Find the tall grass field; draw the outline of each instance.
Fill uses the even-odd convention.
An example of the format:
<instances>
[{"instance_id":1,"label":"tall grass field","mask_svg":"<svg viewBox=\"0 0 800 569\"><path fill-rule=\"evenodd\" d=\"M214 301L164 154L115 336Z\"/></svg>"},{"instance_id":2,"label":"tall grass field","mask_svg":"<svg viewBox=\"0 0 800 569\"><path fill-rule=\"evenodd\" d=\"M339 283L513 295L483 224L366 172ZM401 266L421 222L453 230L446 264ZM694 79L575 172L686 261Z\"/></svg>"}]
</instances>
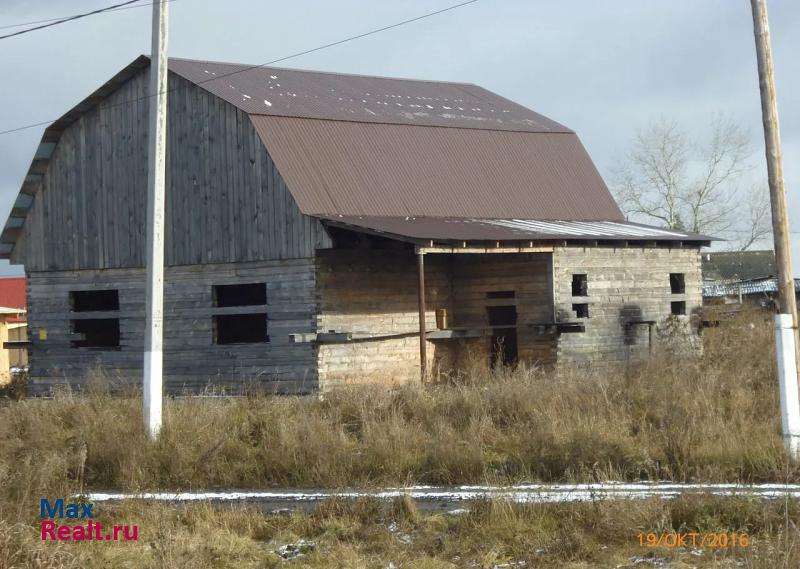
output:
<instances>
[{"instance_id":1,"label":"tall grass field","mask_svg":"<svg viewBox=\"0 0 800 569\"><path fill-rule=\"evenodd\" d=\"M368 500L355 503L328 502L311 513L272 514L251 509L161 505L136 501L100 506L103 519L141 526L137 543L43 543L39 535L39 500L99 490L174 490L377 487L390 485L667 480L697 482L800 482L800 469L786 461L782 445L771 327L763 315L752 314L733 324L703 331L703 357L674 350L622 368L571 368L555 372L521 367L512 371L477 369L434 385L339 389L319 396L272 396L258 393L236 398L178 398L165 401L165 427L157 443L146 440L141 424L141 399L134 393L112 394L100 371L88 392L59 394L51 400L2 400L0 412L0 567L361 567L800 567L796 503L713 497L552 505L468 504L459 515L420 512L409 498L388 507ZM747 548L708 549L644 547L636 536L645 531L745 531L753 539Z\"/></svg>"}]
</instances>

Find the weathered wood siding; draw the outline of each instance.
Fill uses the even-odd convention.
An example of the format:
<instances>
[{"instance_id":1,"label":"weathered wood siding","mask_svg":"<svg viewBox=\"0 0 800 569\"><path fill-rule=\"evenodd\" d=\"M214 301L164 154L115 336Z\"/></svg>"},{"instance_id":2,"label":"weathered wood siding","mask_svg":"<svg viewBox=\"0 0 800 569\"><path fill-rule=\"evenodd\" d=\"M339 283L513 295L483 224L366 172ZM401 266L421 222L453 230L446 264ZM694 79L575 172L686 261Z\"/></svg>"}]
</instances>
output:
<instances>
[{"instance_id":1,"label":"weathered wood siding","mask_svg":"<svg viewBox=\"0 0 800 569\"><path fill-rule=\"evenodd\" d=\"M419 353L419 329L417 267L413 252L383 251L329 250L319 252L317 260L317 298L318 310L317 329L322 332L332 330L385 335L406 334L403 338L370 340L338 344L323 344L319 346L318 360L320 384L323 389L349 383L401 383L420 380ZM435 308L449 305L449 280L447 274L447 259L440 256L426 256L426 325L428 330L435 329ZM429 363L433 370L438 366L439 349L435 343L427 342Z\"/></svg>"},{"instance_id":2,"label":"weathered wood siding","mask_svg":"<svg viewBox=\"0 0 800 569\"><path fill-rule=\"evenodd\" d=\"M565 247L556 249L553 254L556 308L559 321L585 321L585 333L561 334L558 344L558 363L592 363L625 362L632 356L646 355L649 350L647 324L639 324L626 328L626 322L654 320L653 349L667 340L684 341L687 348L698 348L698 313L702 305L702 278L698 248L663 248ZM588 297L572 297L572 276L575 272L587 274ZM671 294L669 273L683 273L685 277L685 294ZM573 307L575 303L589 303L589 318L583 320L576 317ZM686 305L686 316L671 316L672 301L684 301Z\"/></svg>"},{"instance_id":3,"label":"weathered wood siding","mask_svg":"<svg viewBox=\"0 0 800 569\"><path fill-rule=\"evenodd\" d=\"M533 325L553 323L553 302L551 278L551 255L547 253L527 254L458 254L452 256L452 303L451 326L484 328L489 325L488 306L515 306L517 311L517 340L519 360L528 364L552 364L555 356L555 338L551 335L539 335ZM492 339L485 337L451 343L454 361L464 363L469 360L478 365L488 365ZM514 299L489 299L486 294L498 291L514 291Z\"/></svg>"},{"instance_id":4,"label":"weathered wood siding","mask_svg":"<svg viewBox=\"0 0 800 569\"><path fill-rule=\"evenodd\" d=\"M316 247L330 247L330 240L318 220L302 215L246 114L180 77L170 74L168 130L166 262L169 266L313 257ZM40 271L142 267L144 263L147 174L147 124L148 118L147 73L143 71L65 130L56 147L11 259L15 263L24 263L28 272Z\"/></svg>"},{"instance_id":5,"label":"weathered wood siding","mask_svg":"<svg viewBox=\"0 0 800 569\"><path fill-rule=\"evenodd\" d=\"M408 334L404 338L380 339L319 346L319 375L322 388L343 384L368 382L397 383L419 380L419 329L416 258L411 252L330 250L320 252L317 261L317 301L319 308L317 327L320 332L333 330L381 335ZM529 363L552 363L555 347L554 337L537 335L529 325L552 323L551 267L549 254L513 255L456 255L426 254L425 259L426 294L426 327L429 332L436 329L435 311L439 308L448 309L449 327L471 327L485 329L488 325L487 306L511 304L517 306L519 326L518 343L520 358ZM452 339L428 341L429 370L435 373L466 369L472 365L489 366L490 338L485 337L467 340ZM513 289L516 298L508 300L491 300L486 298L487 292Z\"/></svg>"},{"instance_id":6,"label":"weathered wood siding","mask_svg":"<svg viewBox=\"0 0 800 569\"><path fill-rule=\"evenodd\" d=\"M314 299L314 259L169 267L166 272L165 287L164 369L167 392L199 391L207 387L239 389L251 385L285 392L307 392L317 388L316 355L313 345L289 343L288 334L314 332L316 323ZM29 330L33 342L30 374L37 393L68 382L71 387L81 387L98 369L115 384L141 385L145 293L143 268L28 273ZM213 343L213 315L212 285L266 282L269 343L218 345ZM71 312L69 293L75 290L96 290L110 288L119 289L121 345L120 349L71 348L71 318L93 314Z\"/></svg>"}]
</instances>

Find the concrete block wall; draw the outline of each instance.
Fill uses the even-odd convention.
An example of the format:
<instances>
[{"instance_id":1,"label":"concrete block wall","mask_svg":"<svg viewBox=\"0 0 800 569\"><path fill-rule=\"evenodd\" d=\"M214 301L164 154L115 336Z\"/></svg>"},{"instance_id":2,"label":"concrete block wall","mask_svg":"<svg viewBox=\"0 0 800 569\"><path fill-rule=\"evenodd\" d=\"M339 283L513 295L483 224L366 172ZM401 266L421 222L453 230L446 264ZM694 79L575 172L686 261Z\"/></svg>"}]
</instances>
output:
<instances>
[{"instance_id":1,"label":"concrete block wall","mask_svg":"<svg viewBox=\"0 0 800 569\"><path fill-rule=\"evenodd\" d=\"M584 321L586 332L563 334L559 337L557 355L560 364L621 363L649 353L648 325L641 324L626 328L625 322L655 320L653 328L653 350L680 344L681 349L699 350L698 318L702 303L702 280L699 248L633 247L558 247L553 254L556 316L559 321ZM588 285L588 297L572 297L572 276L577 273L586 273ZM683 273L685 283L685 294L671 294L670 273ZM683 301L686 305L686 316L671 316L672 301ZM589 303L589 318L578 318L572 306L577 303Z\"/></svg>"}]
</instances>

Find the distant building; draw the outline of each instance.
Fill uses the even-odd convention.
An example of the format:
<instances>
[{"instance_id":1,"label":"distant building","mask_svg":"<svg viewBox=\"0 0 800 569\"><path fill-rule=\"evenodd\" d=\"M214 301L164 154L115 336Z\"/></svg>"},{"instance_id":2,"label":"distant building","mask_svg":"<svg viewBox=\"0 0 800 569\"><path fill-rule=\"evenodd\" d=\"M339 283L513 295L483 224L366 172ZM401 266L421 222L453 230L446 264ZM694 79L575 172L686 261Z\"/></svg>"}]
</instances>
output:
<instances>
[{"instance_id":1,"label":"distant building","mask_svg":"<svg viewBox=\"0 0 800 569\"><path fill-rule=\"evenodd\" d=\"M369 77L174 59L169 64L164 382L168 391L248 384L284 392L306 392L346 383L419 381L422 362L432 371L520 361L540 364L623 362L633 354L647 354L661 326L694 342L698 332L692 317L701 307L700 250L711 238L627 222L574 131L476 85ZM144 321L149 59L141 56L46 130L0 238L0 256L25 266L28 282L32 390L40 392L65 383L79 387L96 367L131 385L141 381Z\"/></svg>"},{"instance_id":2,"label":"distant building","mask_svg":"<svg viewBox=\"0 0 800 569\"><path fill-rule=\"evenodd\" d=\"M720 252L703 252L702 257L702 271L704 281L716 283L743 281L773 276L777 274L774 254L773 250L758 250L754 251Z\"/></svg>"},{"instance_id":3,"label":"distant building","mask_svg":"<svg viewBox=\"0 0 800 569\"><path fill-rule=\"evenodd\" d=\"M762 308L768 310L775 310L778 290L777 286L775 256L773 250L762 250L758 251L722 252L702 253L703 289L704 305L737 305ZM800 279L794 279L795 292L800 298Z\"/></svg>"},{"instance_id":4,"label":"distant building","mask_svg":"<svg viewBox=\"0 0 800 569\"><path fill-rule=\"evenodd\" d=\"M6 383L10 378L10 370L20 370L27 367L28 359L27 349L6 349L2 347L5 342L19 342L27 340L26 299L26 282L24 277L0 277L0 383Z\"/></svg>"}]
</instances>

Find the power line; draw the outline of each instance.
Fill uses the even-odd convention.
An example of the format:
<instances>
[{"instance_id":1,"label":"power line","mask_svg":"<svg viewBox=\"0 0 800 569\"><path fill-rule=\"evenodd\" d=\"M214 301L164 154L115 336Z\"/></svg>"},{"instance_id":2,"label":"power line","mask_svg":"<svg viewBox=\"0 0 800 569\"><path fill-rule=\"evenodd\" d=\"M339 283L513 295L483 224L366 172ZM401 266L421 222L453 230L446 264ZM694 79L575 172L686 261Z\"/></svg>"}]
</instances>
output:
<instances>
[{"instance_id":1,"label":"power line","mask_svg":"<svg viewBox=\"0 0 800 569\"><path fill-rule=\"evenodd\" d=\"M200 81L194 83L199 85L262 67L285 61L369 36L415 22L471 4L478 2L480 0L468 0L463 2L435 11L366 32L352 36L313 48L298 52L256 65L247 66L237 70ZM52 119L1 131L0 136L52 123L59 119ZM124 105L136 103L153 97L157 94L148 94L148 95L110 105L106 108L113 108ZM176 91L178 88L168 89L168 94Z\"/></svg>"},{"instance_id":2,"label":"power line","mask_svg":"<svg viewBox=\"0 0 800 569\"><path fill-rule=\"evenodd\" d=\"M7 29L20 27L62 20L72 17L73 16L60 16L62 17L51 18L32 21L18 23L16 24L8 24L0 26L0 29ZM152 2L149 0L137 0L140 1L145 1L146 3L141 5L122 7L106 10L109 12L118 11L151 6ZM170 2L175 0L166 0Z\"/></svg>"},{"instance_id":3,"label":"power line","mask_svg":"<svg viewBox=\"0 0 800 569\"><path fill-rule=\"evenodd\" d=\"M126 6L143 1L141 0L127 0L127 1L114 5L88 12L67 17L61 19L51 20L41 25L11 33L6 35L0 36L0 40L32 32L38 30L54 26L71 21L106 12L121 9ZM17 24L9 26L4 27L17 27L25 24Z\"/></svg>"},{"instance_id":4,"label":"power line","mask_svg":"<svg viewBox=\"0 0 800 569\"><path fill-rule=\"evenodd\" d=\"M63 17L45 19L20 23L14 24L9 24L0 26L0 30L50 22L54 22L60 20L64 20L72 16L61 16ZM140 1L144 1L144 4L127 6L118 8L108 9L105 13L148 7L152 6L152 0L137 0ZM165 3L177 1L175 0L165 0Z\"/></svg>"}]
</instances>

